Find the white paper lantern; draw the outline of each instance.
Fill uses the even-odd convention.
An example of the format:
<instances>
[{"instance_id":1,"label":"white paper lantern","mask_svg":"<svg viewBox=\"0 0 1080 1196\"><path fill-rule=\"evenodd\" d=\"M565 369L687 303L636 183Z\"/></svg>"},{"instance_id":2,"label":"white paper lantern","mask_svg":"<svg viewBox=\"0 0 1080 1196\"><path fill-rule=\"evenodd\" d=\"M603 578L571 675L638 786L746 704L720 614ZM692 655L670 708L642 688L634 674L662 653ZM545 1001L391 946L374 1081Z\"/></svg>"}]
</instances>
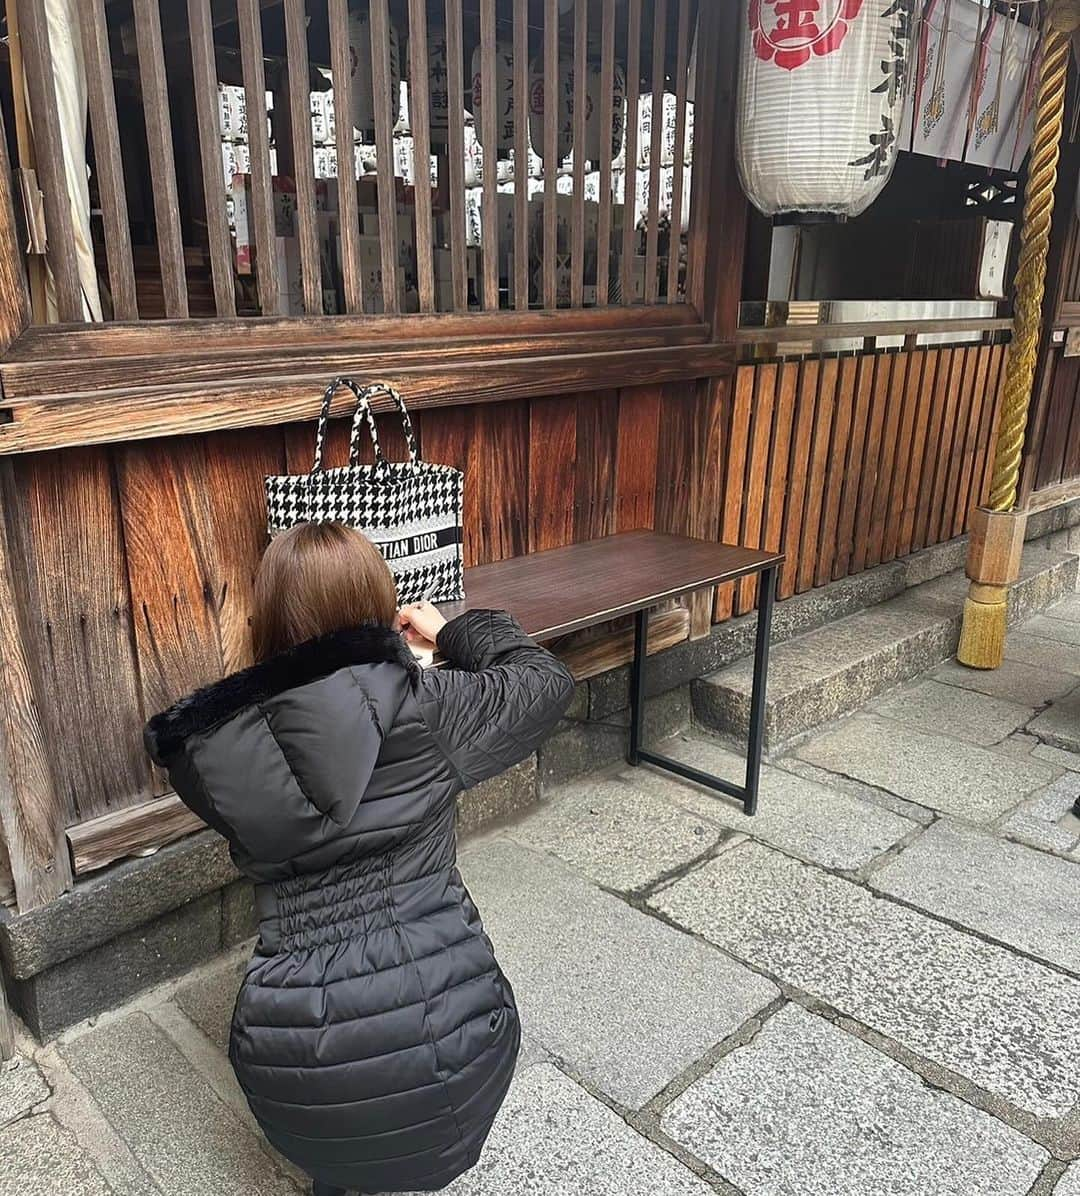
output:
<instances>
[{"instance_id":1,"label":"white paper lantern","mask_svg":"<svg viewBox=\"0 0 1080 1196\"><path fill-rule=\"evenodd\" d=\"M570 154L573 143L573 74L572 59L561 55L558 60L557 79L557 158L556 167ZM544 58L542 54L533 60L530 69L529 104L529 124L532 146L539 156L544 160L544 123L545 107Z\"/></svg>"},{"instance_id":2,"label":"white paper lantern","mask_svg":"<svg viewBox=\"0 0 1080 1196\"><path fill-rule=\"evenodd\" d=\"M513 55L511 43L499 41L496 46L495 59L495 79L497 102L496 122L498 153L506 156L512 151L515 133L515 115L513 85ZM482 144L483 126L481 111L483 103L481 49L479 45L474 49L472 60L472 94L473 112L477 134Z\"/></svg>"},{"instance_id":3,"label":"white paper lantern","mask_svg":"<svg viewBox=\"0 0 1080 1196\"><path fill-rule=\"evenodd\" d=\"M599 163L604 152L601 122L602 107L601 68L599 64L591 63L587 67L586 88L586 143L585 156L590 162ZM625 133L626 86L625 73L621 65L616 62L613 78L613 114L610 141L607 147L609 161L616 159L621 152ZM572 68L570 74L571 92L575 84ZM573 113L573 103L571 99L571 113Z\"/></svg>"},{"instance_id":4,"label":"white paper lantern","mask_svg":"<svg viewBox=\"0 0 1080 1196\"><path fill-rule=\"evenodd\" d=\"M743 24L738 103L738 164L743 187L755 206L768 216L841 219L861 213L878 196L891 175L899 146L897 135L911 47L911 0L743 0Z\"/></svg>"},{"instance_id":5,"label":"white paper lantern","mask_svg":"<svg viewBox=\"0 0 1080 1196\"><path fill-rule=\"evenodd\" d=\"M352 124L364 141L373 142L375 134L375 110L373 96L373 79L371 65L371 27L368 10L355 10L349 16L348 31L350 51ZM385 100L392 125L398 117L401 77L400 42L392 20L389 25L391 90Z\"/></svg>"}]
</instances>

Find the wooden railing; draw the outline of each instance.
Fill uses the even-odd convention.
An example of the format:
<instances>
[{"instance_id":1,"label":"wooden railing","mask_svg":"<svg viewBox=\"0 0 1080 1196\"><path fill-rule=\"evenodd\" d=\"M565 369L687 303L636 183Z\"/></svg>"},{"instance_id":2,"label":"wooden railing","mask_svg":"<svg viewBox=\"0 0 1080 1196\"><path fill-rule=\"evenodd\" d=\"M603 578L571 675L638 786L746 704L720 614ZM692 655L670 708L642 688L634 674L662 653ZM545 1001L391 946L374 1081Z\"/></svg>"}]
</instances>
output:
<instances>
[{"instance_id":1,"label":"wooden railing","mask_svg":"<svg viewBox=\"0 0 1080 1196\"><path fill-rule=\"evenodd\" d=\"M97 202L92 225L105 319L169 318L523 310L682 302L689 273L689 208L696 0L530 0L186 0L186 4L135 0L131 6L80 0L75 37L85 59L91 143L89 167ZM52 320L83 321L86 262L81 280L64 149L79 140L62 128L44 0L18 0L19 31L12 66L14 91L28 84L30 120L19 127L19 163L42 197L56 301ZM156 254L154 287L143 282L148 247Z\"/></svg>"}]
</instances>

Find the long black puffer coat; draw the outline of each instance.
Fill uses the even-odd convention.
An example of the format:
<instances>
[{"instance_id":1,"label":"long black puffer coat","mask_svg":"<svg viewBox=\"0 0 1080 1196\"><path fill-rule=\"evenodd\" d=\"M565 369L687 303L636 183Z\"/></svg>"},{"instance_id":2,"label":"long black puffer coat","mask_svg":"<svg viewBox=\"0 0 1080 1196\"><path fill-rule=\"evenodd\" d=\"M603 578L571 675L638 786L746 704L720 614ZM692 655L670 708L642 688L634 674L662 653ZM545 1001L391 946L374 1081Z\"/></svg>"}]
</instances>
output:
<instances>
[{"instance_id":1,"label":"long black puffer coat","mask_svg":"<svg viewBox=\"0 0 1080 1196\"><path fill-rule=\"evenodd\" d=\"M151 720L145 731L146 745L188 806L228 839L237 866L255 881L261 934L236 1003L229 1056L254 1113L271 1144L308 1173L329 1184L369 1193L440 1189L476 1162L510 1082L521 1038L515 1002L455 864L456 795L529 755L552 729L570 699L573 682L566 669L503 612L471 611L445 625L438 644L453 668L421 671L397 631L368 625L315 640L199 691Z\"/></svg>"}]
</instances>

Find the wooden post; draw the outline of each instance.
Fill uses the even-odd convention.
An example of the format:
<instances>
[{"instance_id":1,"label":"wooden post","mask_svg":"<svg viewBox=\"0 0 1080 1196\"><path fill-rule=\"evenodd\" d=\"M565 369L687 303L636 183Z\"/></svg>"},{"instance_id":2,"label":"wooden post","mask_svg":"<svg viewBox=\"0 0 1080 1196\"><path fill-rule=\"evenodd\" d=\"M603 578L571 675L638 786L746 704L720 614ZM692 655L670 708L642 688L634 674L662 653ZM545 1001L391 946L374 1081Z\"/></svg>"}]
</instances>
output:
<instances>
[{"instance_id":1,"label":"wooden post","mask_svg":"<svg viewBox=\"0 0 1080 1196\"><path fill-rule=\"evenodd\" d=\"M6 511L4 483L10 481L10 462L6 462L0 475L0 831L10 862L18 910L22 912L48 902L70 885L71 873L62 819L51 778L18 610L27 585L16 585ZM29 324L30 306L16 231L5 137L0 125L0 353L7 350Z\"/></svg>"}]
</instances>

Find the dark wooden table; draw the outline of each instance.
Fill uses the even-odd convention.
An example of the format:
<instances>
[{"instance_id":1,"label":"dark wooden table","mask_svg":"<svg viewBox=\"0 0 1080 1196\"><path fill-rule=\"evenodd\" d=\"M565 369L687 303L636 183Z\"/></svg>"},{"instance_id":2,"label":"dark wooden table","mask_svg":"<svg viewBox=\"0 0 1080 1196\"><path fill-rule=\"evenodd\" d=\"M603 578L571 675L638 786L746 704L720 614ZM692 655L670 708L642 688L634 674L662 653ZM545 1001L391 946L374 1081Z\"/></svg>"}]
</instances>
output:
<instances>
[{"instance_id":1,"label":"dark wooden table","mask_svg":"<svg viewBox=\"0 0 1080 1196\"><path fill-rule=\"evenodd\" d=\"M527 633L543 641L626 614L635 614L635 645L631 679L628 761L632 764L648 763L741 800L748 815L755 812L762 750L764 704L772 614L778 568L784 559L782 554L713 543L686 537L643 530L614 535L576 545L535 553L469 569L465 573L465 601L439 605L448 618L471 608L507 609L519 620ZM761 574L745 785L739 786L641 746L649 610L663 601L753 574Z\"/></svg>"}]
</instances>

